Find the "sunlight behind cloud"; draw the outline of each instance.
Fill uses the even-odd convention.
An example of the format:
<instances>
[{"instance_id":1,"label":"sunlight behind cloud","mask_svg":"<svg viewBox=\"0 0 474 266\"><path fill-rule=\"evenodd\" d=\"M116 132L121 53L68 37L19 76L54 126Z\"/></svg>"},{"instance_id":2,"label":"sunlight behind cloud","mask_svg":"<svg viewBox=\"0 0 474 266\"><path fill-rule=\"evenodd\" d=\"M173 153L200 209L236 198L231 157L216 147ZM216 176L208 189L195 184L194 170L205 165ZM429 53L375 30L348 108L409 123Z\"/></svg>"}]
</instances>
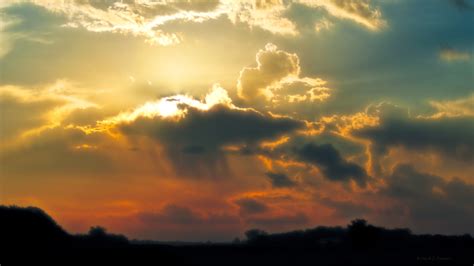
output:
<instances>
[{"instance_id":1,"label":"sunlight behind cloud","mask_svg":"<svg viewBox=\"0 0 474 266\"><path fill-rule=\"evenodd\" d=\"M350 0L0 0L0 180L0 198L10 204L47 206L67 229L78 233L97 223L133 239L224 241L239 237L249 228L280 231L322 224L340 225L360 216L398 227L417 225L428 233L439 233L439 227L453 233L473 232L474 210L471 198L455 200L456 189L474 196L474 123L472 6L468 1ZM394 193L405 187L413 194L413 202L409 202L407 193ZM421 209L417 203L421 198L428 199ZM452 182L454 176L466 183Z\"/></svg>"},{"instance_id":2,"label":"sunlight behind cloud","mask_svg":"<svg viewBox=\"0 0 474 266\"><path fill-rule=\"evenodd\" d=\"M210 92L205 96L204 101L199 101L188 95L176 95L162 98L156 101L148 102L132 111L120 113L121 114L99 122L102 125L115 124L122 122L130 122L135 120L140 117L151 118L157 117L168 118L174 118L178 119L182 117L186 114L186 109L183 105L206 111L213 107L213 106L221 104L229 107L236 108L232 103L231 99L228 95L227 91L217 84L214 84Z\"/></svg>"}]
</instances>

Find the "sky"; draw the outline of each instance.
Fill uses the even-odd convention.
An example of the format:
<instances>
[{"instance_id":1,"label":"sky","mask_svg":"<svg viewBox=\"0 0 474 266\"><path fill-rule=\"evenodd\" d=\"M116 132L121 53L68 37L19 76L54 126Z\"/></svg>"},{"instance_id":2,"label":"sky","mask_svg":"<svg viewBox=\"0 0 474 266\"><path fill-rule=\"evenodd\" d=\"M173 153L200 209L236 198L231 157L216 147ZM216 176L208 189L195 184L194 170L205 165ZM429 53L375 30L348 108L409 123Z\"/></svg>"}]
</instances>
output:
<instances>
[{"instance_id":1,"label":"sky","mask_svg":"<svg viewBox=\"0 0 474 266\"><path fill-rule=\"evenodd\" d=\"M474 26L474 1L465 0L159 0L1 0L0 5L0 203L8 205L37 206L45 210L70 232L86 232L90 226L101 225L113 232L140 239L198 241L230 241L252 227L276 232L326 225L346 225L351 219L363 218L374 224L390 227L408 227L416 233L474 234Z\"/></svg>"}]
</instances>

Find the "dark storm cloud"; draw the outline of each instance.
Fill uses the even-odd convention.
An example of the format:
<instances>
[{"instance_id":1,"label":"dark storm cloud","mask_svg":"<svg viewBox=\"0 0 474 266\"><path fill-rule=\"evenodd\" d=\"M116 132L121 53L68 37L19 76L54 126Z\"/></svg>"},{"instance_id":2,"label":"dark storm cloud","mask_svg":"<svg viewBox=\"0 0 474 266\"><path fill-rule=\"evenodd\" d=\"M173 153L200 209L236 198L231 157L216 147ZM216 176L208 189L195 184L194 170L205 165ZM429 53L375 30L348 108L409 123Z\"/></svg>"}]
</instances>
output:
<instances>
[{"instance_id":1,"label":"dark storm cloud","mask_svg":"<svg viewBox=\"0 0 474 266\"><path fill-rule=\"evenodd\" d=\"M117 125L118 129L124 134L132 138L136 136L145 136L164 146L166 153L170 160L177 175L183 177L221 178L231 175L223 147L227 145L247 145L253 147L263 140L270 140L304 127L304 123L295 119L282 117L275 117L252 110L233 109L223 105L217 105L208 110L201 110L188 106L186 115L178 120L158 117L152 118L141 117L131 122Z\"/></svg>"},{"instance_id":2,"label":"dark storm cloud","mask_svg":"<svg viewBox=\"0 0 474 266\"><path fill-rule=\"evenodd\" d=\"M183 148L182 151L183 153L192 154L201 154L205 152L205 147L197 145L192 145L194 146L188 146Z\"/></svg>"},{"instance_id":3,"label":"dark storm cloud","mask_svg":"<svg viewBox=\"0 0 474 266\"><path fill-rule=\"evenodd\" d=\"M346 161L336 149L330 144L325 144L319 145L310 143L303 146L301 149L297 150L297 155L300 160L310 163L318 167L324 176L330 180L335 181L347 181L351 179L361 186L365 186L366 182L369 177L365 169L358 165L357 164Z\"/></svg>"},{"instance_id":4,"label":"dark storm cloud","mask_svg":"<svg viewBox=\"0 0 474 266\"><path fill-rule=\"evenodd\" d=\"M410 165L403 164L397 166L394 170L391 176L387 179L389 184L388 188L386 192L390 195L399 198L418 200L422 198L429 197L432 195L434 187L438 187L443 184L443 179L440 177L428 174L421 173L417 171L414 167Z\"/></svg>"},{"instance_id":5,"label":"dark storm cloud","mask_svg":"<svg viewBox=\"0 0 474 266\"><path fill-rule=\"evenodd\" d=\"M373 142L373 150L376 155L385 155L390 147L402 146L411 150L415 150L435 151L455 159L463 161L471 161L474 157L474 119L471 117L445 117L433 119L410 118L406 110L392 106L384 106L381 110L380 125L376 127L363 128L354 134L358 136L369 139Z\"/></svg>"},{"instance_id":6,"label":"dark storm cloud","mask_svg":"<svg viewBox=\"0 0 474 266\"><path fill-rule=\"evenodd\" d=\"M186 147L199 146L213 150L217 150L224 145L235 144L254 144L263 140L272 139L303 127L305 123L289 118L279 118L264 114L251 110L244 110L234 109L224 106L214 106L209 111L204 111L194 108L188 107L186 116L178 121L168 119L156 118L139 118L131 123L119 125L119 129L126 135L145 135L165 145L172 147Z\"/></svg>"},{"instance_id":7,"label":"dark storm cloud","mask_svg":"<svg viewBox=\"0 0 474 266\"><path fill-rule=\"evenodd\" d=\"M235 202L239 207L241 214L245 215L250 214L257 214L265 212L270 208L267 205L262 202L249 198L243 198L235 201Z\"/></svg>"},{"instance_id":8,"label":"dark storm cloud","mask_svg":"<svg viewBox=\"0 0 474 266\"><path fill-rule=\"evenodd\" d=\"M273 187L291 187L295 185L295 182L290 179L286 174L282 173L271 172L267 172L266 175L270 180L271 182Z\"/></svg>"},{"instance_id":9,"label":"dark storm cloud","mask_svg":"<svg viewBox=\"0 0 474 266\"><path fill-rule=\"evenodd\" d=\"M387 188L380 193L388 196L398 201L400 208L409 208L408 215L411 222L417 230L422 231L442 232L446 231L460 233L472 232L472 225L474 222L474 206L470 203L474 202L474 185L467 183L459 178L453 178L449 180L435 175L419 172L411 165L402 164L397 166L391 175L386 179L387 183Z\"/></svg>"}]
</instances>

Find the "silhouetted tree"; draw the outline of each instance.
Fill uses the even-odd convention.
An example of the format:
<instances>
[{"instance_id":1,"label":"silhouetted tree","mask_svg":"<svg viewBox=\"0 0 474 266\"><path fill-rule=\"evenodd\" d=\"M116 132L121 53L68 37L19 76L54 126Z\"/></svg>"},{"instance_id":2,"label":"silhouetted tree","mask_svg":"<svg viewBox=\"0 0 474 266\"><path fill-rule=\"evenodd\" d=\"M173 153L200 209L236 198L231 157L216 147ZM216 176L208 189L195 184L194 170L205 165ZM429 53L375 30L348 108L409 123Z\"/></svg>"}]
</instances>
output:
<instances>
[{"instance_id":1,"label":"silhouetted tree","mask_svg":"<svg viewBox=\"0 0 474 266\"><path fill-rule=\"evenodd\" d=\"M82 265L89 263L94 256L101 256L106 264L122 263L124 258L132 262L125 265L137 265L157 258L166 265L165 260L169 259L176 263L166 263L170 265L179 264L183 261L187 264L212 265L239 265L250 264L307 265L322 264L410 264L421 262L425 259L439 258L448 264L472 263L474 256L474 239L469 235L454 236L436 235L413 235L409 229L388 229L371 225L366 220L360 219L353 220L347 227L318 227L310 229L271 234L259 229L249 230L245 233L247 240L236 245L241 240L235 239L232 245L224 245L217 243L206 243L182 245L163 244L158 242L135 241L131 243L122 235L110 234L104 227L92 226L87 234L79 235L72 235L63 230L51 217L38 208L25 208L0 206L0 239L2 243L0 254L2 260L9 256L16 260L30 257L35 251L38 256L48 253L48 265L52 258L57 258L60 265L69 264L59 256L67 256L75 262L83 257Z\"/></svg>"},{"instance_id":2,"label":"silhouetted tree","mask_svg":"<svg viewBox=\"0 0 474 266\"><path fill-rule=\"evenodd\" d=\"M233 239L232 243L235 244L241 244L241 241L239 237L237 237Z\"/></svg>"},{"instance_id":3,"label":"silhouetted tree","mask_svg":"<svg viewBox=\"0 0 474 266\"><path fill-rule=\"evenodd\" d=\"M107 231L104 227L98 226L93 226L95 227L91 227L89 231L89 236L94 237L103 237L107 235Z\"/></svg>"},{"instance_id":4,"label":"silhouetted tree","mask_svg":"<svg viewBox=\"0 0 474 266\"><path fill-rule=\"evenodd\" d=\"M381 229L368 224L366 220L362 219L357 219L352 221L348 226L348 235L351 241L354 248L361 249L367 248L375 246L378 240L380 235Z\"/></svg>"},{"instance_id":5,"label":"silhouetted tree","mask_svg":"<svg viewBox=\"0 0 474 266\"><path fill-rule=\"evenodd\" d=\"M20 246L25 247L29 246L34 247L46 247L59 244L63 245L69 242L72 238L72 236L62 229L52 218L39 208L31 207L23 208L15 206L0 206L0 235L2 243L8 243L9 246Z\"/></svg>"},{"instance_id":6,"label":"silhouetted tree","mask_svg":"<svg viewBox=\"0 0 474 266\"><path fill-rule=\"evenodd\" d=\"M251 229L247 231L246 230L245 234L248 241L249 242L251 242L262 239L262 237L267 236L268 234L268 233L262 230L258 229Z\"/></svg>"}]
</instances>

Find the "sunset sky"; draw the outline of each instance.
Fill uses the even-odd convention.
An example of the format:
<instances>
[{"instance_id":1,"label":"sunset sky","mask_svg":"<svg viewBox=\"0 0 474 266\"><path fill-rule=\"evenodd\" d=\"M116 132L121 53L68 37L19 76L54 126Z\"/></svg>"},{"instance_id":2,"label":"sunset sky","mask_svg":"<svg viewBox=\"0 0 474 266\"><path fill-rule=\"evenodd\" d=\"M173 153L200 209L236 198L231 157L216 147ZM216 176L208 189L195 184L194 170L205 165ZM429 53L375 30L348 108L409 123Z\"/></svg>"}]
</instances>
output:
<instances>
[{"instance_id":1,"label":"sunset sky","mask_svg":"<svg viewBox=\"0 0 474 266\"><path fill-rule=\"evenodd\" d=\"M101 225L111 231L142 239L200 241L229 241L253 227L275 232L325 225L345 225L353 218L365 218L371 223L389 227L410 227L415 233L474 233L474 20L474 1L466 0L155 0L34 0L28 1L0 0L0 203L9 205L42 207L69 232L84 232L94 225Z\"/></svg>"}]
</instances>

